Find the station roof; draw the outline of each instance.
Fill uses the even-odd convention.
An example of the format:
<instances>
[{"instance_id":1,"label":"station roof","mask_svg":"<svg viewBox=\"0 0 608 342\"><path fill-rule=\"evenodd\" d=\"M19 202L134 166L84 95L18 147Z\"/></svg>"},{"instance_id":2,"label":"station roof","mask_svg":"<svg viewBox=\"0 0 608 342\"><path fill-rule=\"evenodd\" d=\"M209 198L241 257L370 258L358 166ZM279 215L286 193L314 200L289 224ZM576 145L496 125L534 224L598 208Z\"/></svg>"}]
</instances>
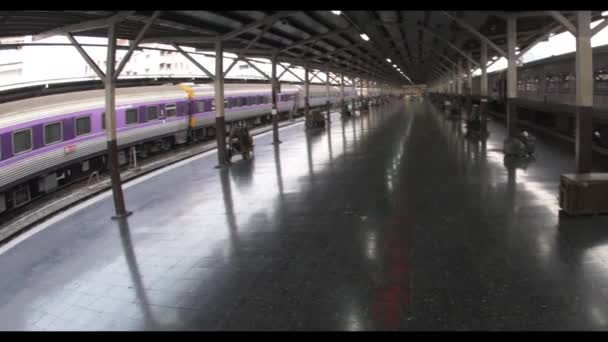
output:
<instances>
[{"instance_id":1,"label":"station roof","mask_svg":"<svg viewBox=\"0 0 608 342\"><path fill-rule=\"evenodd\" d=\"M225 51L248 57L270 58L275 53L278 61L301 66L308 64L311 68L397 84L411 84L395 70L394 63L416 84L428 83L440 75L447 68L454 69L454 62L469 54L478 62L481 43L479 37L472 31L478 31L496 46L488 46L489 58L497 54L495 47L506 51L506 19L510 14L517 17L517 44L521 51L548 36L548 32L559 33L566 30L549 12L504 11L343 11L338 15L328 11L161 11L141 43L171 43L211 51L216 41L221 38ZM2 11L0 15L0 37L9 37L31 35L38 39L68 32L82 36L103 37L107 35L107 24L114 20L118 38L133 40L152 15L153 11ZM592 21L601 18L600 11L592 11ZM572 21L574 13L570 12L559 12ZM370 40L363 40L360 33L365 33Z\"/></svg>"}]
</instances>

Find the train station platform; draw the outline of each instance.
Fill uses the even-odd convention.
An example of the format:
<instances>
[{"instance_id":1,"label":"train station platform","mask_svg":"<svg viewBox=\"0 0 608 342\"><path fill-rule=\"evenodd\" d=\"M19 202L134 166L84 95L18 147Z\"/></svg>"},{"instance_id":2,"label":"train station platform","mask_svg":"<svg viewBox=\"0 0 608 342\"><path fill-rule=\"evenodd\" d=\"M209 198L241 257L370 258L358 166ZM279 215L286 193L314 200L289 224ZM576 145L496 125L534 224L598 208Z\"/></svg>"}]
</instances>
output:
<instances>
[{"instance_id":1,"label":"train station platform","mask_svg":"<svg viewBox=\"0 0 608 342\"><path fill-rule=\"evenodd\" d=\"M490 137L485 143L467 138L460 122L449 121L426 102L393 101L364 115L343 119L335 114L329 127L307 132L302 124L282 128L279 147L271 144L272 134L256 136L255 158L235 161L229 169L216 169L216 153L208 152L124 184L127 207L135 213L124 222L110 220L113 209L110 193L87 200L0 248L0 330L531 330L602 330L608 327L608 217L569 218L559 215L557 199L559 175L573 170L572 151L538 139L536 158L525 170L505 168L501 151L505 130L502 124L489 122Z\"/></svg>"}]
</instances>

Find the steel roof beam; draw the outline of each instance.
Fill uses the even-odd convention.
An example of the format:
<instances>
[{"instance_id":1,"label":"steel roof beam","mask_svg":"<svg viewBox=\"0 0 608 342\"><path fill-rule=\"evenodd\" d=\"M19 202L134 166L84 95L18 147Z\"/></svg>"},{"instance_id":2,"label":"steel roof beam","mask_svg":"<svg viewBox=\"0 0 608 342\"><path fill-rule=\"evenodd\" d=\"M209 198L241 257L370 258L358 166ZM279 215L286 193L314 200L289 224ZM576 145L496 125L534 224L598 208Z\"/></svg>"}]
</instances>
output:
<instances>
[{"instance_id":1,"label":"steel roof beam","mask_svg":"<svg viewBox=\"0 0 608 342\"><path fill-rule=\"evenodd\" d=\"M504 57L507 56L506 52L489 39L474 28L469 24L445 11L441 11L444 15L451 19L470 32L481 40L487 43L491 47Z\"/></svg>"},{"instance_id":2,"label":"steel roof beam","mask_svg":"<svg viewBox=\"0 0 608 342\"><path fill-rule=\"evenodd\" d=\"M71 33L67 33L66 35L72 44L87 63L94 71L102 81L105 80L105 75L104 73L99 67L91 58L82 47L75 39Z\"/></svg>"},{"instance_id":3,"label":"steel roof beam","mask_svg":"<svg viewBox=\"0 0 608 342\"><path fill-rule=\"evenodd\" d=\"M246 46L244 50L246 50L248 49L268 31L276 22L280 18L273 18L275 19L267 23L265 27L259 32L255 39L254 39Z\"/></svg>"},{"instance_id":4,"label":"steel roof beam","mask_svg":"<svg viewBox=\"0 0 608 342\"><path fill-rule=\"evenodd\" d=\"M530 50L539 43L547 39L553 34L560 30L562 26L561 24L552 24L547 26L541 31L545 31L545 33L540 36L533 41L529 43L525 49L521 50L520 51L517 55L517 57L522 56Z\"/></svg>"},{"instance_id":5,"label":"steel roof beam","mask_svg":"<svg viewBox=\"0 0 608 342\"><path fill-rule=\"evenodd\" d=\"M266 16L262 19L245 25L240 28L219 36L219 40L224 41L234 38L246 32L259 26L266 25L275 21L275 20L283 18L297 13L296 11L282 11L269 16Z\"/></svg>"},{"instance_id":6,"label":"steel roof beam","mask_svg":"<svg viewBox=\"0 0 608 342\"><path fill-rule=\"evenodd\" d=\"M218 40L216 36L167 36L165 37L150 37L142 40L141 43L164 43L169 44L173 43L186 44L209 43L210 44L214 43Z\"/></svg>"},{"instance_id":7,"label":"steel roof beam","mask_svg":"<svg viewBox=\"0 0 608 342\"><path fill-rule=\"evenodd\" d=\"M268 80L272 79L271 78L271 77L267 75L267 74L262 71L251 62L247 59L242 56L239 56L240 59L244 61L249 65L255 70Z\"/></svg>"},{"instance_id":8,"label":"steel roof beam","mask_svg":"<svg viewBox=\"0 0 608 342\"><path fill-rule=\"evenodd\" d=\"M304 82L304 80L291 71L290 68L291 66L285 69L285 71L286 71L293 75L297 79L302 82Z\"/></svg>"},{"instance_id":9,"label":"steel roof beam","mask_svg":"<svg viewBox=\"0 0 608 342\"><path fill-rule=\"evenodd\" d=\"M592 29L591 34L592 37L603 29L608 25L608 19L604 19L604 20L597 25L597 26Z\"/></svg>"},{"instance_id":10,"label":"steel roof beam","mask_svg":"<svg viewBox=\"0 0 608 342\"><path fill-rule=\"evenodd\" d=\"M324 39L335 35L351 31L355 28L350 27L349 28L343 29L338 29L328 32L310 37L303 40L298 41L293 44L283 48L283 49L279 50L279 53L283 53L294 48L307 44L316 40Z\"/></svg>"},{"instance_id":11,"label":"steel roof beam","mask_svg":"<svg viewBox=\"0 0 608 342\"><path fill-rule=\"evenodd\" d=\"M474 65L479 66L479 63L473 59L467 54L450 42L445 38L438 34L434 32L430 29L425 27L422 27L423 29L432 35L436 37L464 57L471 61Z\"/></svg>"},{"instance_id":12,"label":"steel roof beam","mask_svg":"<svg viewBox=\"0 0 608 342\"><path fill-rule=\"evenodd\" d=\"M228 68L223 72L223 78L227 77L226 76L236 64L239 60L238 58L235 58Z\"/></svg>"},{"instance_id":13,"label":"steel roof beam","mask_svg":"<svg viewBox=\"0 0 608 342\"><path fill-rule=\"evenodd\" d=\"M36 41L44 39L52 36L65 34L70 33L85 31L107 27L109 24L117 22L125 19L136 11L121 11L116 14L109 17L84 21L79 23L72 24L60 27L45 31L32 37L32 41Z\"/></svg>"},{"instance_id":14,"label":"steel roof beam","mask_svg":"<svg viewBox=\"0 0 608 342\"><path fill-rule=\"evenodd\" d=\"M215 80L215 76L211 73L197 61L185 51L175 43L170 44L179 52L191 62L208 76L211 80Z\"/></svg>"},{"instance_id":15,"label":"steel roof beam","mask_svg":"<svg viewBox=\"0 0 608 342\"><path fill-rule=\"evenodd\" d=\"M566 18L558 11L547 11L548 15L549 14L557 21L563 26L571 33L575 36L577 35L577 30L573 23L572 22Z\"/></svg>"},{"instance_id":16,"label":"steel roof beam","mask_svg":"<svg viewBox=\"0 0 608 342\"><path fill-rule=\"evenodd\" d=\"M113 80L117 80L118 77L129 60L131 56L135 49L141 41L146 33L154 22L160 15L161 11L155 11L148 21L140 31L135 40L131 44L126 54L122 59L120 63L112 76Z\"/></svg>"}]
</instances>

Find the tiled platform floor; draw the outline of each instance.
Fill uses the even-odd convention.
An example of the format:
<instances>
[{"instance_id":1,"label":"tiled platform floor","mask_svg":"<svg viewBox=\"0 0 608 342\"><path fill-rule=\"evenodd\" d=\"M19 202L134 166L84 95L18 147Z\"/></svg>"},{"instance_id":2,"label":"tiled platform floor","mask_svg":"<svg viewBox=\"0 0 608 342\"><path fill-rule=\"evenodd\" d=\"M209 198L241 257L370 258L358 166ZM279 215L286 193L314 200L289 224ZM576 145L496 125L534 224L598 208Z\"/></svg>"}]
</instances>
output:
<instances>
[{"instance_id":1,"label":"tiled platform floor","mask_svg":"<svg viewBox=\"0 0 608 342\"><path fill-rule=\"evenodd\" d=\"M121 224L111 220L112 202L108 195L80 206L43 225L42 229L0 254L0 330L399 330L608 329L608 217L569 219L558 215L557 199L559 174L573 170L572 152L539 140L536 161L525 170L507 170L500 152L504 135L503 125L490 123L491 136L485 144L466 138L458 123L448 121L426 104L395 101L363 116L346 120L334 115L331 127L306 133L301 124L281 130L282 145L275 149L269 135L257 137L255 159L235 162L229 170L217 170L214 152L127 184L125 200L134 214Z\"/></svg>"}]
</instances>

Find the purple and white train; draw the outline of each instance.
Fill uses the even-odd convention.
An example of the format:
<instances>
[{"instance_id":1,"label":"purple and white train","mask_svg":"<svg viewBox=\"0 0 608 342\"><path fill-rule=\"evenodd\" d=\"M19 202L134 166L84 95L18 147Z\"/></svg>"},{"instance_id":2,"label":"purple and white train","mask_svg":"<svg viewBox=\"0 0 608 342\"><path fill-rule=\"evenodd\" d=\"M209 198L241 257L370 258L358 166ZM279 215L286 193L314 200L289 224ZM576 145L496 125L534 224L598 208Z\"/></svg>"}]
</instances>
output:
<instances>
[{"instance_id":1,"label":"purple and white train","mask_svg":"<svg viewBox=\"0 0 608 342\"><path fill-rule=\"evenodd\" d=\"M93 172L107 169L104 113L104 90L94 90L46 96L0 104L0 214L21 206L34 199L70 183L88 176ZM187 143L189 135L192 141L199 141L213 136L215 119L213 85L165 85L144 87L116 89L116 119L120 161L122 165L129 162L130 147L137 146L138 156L171 149L176 145ZM228 125L240 122L259 124L270 120L271 94L269 85L241 84L225 84L225 117ZM279 113L304 108L304 90L302 86L282 85L278 100ZM309 102L311 107L324 106L328 100L333 104L341 100L341 88L332 86L328 99L325 86L311 85ZM345 86L345 100L351 100L356 94L353 88ZM369 96L377 94L377 89L369 89Z\"/></svg>"}]
</instances>

